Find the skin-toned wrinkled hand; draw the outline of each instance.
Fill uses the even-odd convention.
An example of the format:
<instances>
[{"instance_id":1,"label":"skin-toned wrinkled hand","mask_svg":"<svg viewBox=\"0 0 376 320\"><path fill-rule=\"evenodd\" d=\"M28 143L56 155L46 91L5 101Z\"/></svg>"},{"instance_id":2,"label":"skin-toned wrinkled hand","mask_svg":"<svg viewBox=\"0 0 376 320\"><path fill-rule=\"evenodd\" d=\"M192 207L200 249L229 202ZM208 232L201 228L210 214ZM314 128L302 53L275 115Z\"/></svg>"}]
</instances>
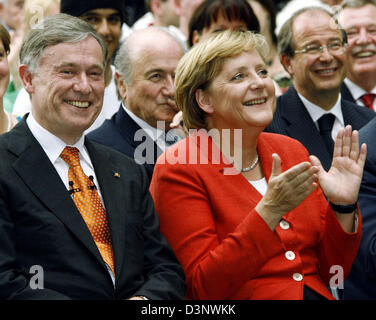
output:
<instances>
[{"instance_id":1,"label":"skin-toned wrinkled hand","mask_svg":"<svg viewBox=\"0 0 376 320\"><path fill-rule=\"evenodd\" d=\"M363 144L359 149L359 136L356 130L352 131L350 124L345 129L341 129L338 133L335 143L331 168L326 172L323 168L319 159L312 155L310 157L312 164L319 169L318 176L318 180L322 190L330 202L339 205L349 205L355 203L358 198L358 194L363 173L363 170L366 158L367 150L366 144Z\"/></svg>"},{"instance_id":2,"label":"skin-toned wrinkled hand","mask_svg":"<svg viewBox=\"0 0 376 320\"><path fill-rule=\"evenodd\" d=\"M263 198L257 205L255 209L273 231L283 215L287 213L298 206L310 193L314 191L317 186L317 174L319 170L316 166L312 166L310 162L302 162L282 173L281 170L281 158L276 154L272 154L273 159L272 172L268 184L268 188Z\"/></svg>"},{"instance_id":3,"label":"skin-toned wrinkled hand","mask_svg":"<svg viewBox=\"0 0 376 320\"><path fill-rule=\"evenodd\" d=\"M170 128L174 129L177 134L182 138L184 138L189 135L188 134L182 124L183 120L183 116L182 111L178 111L180 112L177 112L172 121L170 125Z\"/></svg>"}]
</instances>

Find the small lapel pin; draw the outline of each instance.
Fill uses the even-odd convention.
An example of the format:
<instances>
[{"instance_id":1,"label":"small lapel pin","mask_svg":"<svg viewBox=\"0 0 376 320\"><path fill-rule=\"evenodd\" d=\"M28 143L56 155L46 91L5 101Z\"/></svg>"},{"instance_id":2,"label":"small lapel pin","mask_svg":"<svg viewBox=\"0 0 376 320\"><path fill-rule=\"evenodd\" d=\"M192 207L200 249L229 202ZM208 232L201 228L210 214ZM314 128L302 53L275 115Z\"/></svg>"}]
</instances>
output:
<instances>
[{"instance_id":1,"label":"small lapel pin","mask_svg":"<svg viewBox=\"0 0 376 320\"><path fill-rule=\"evenodd\" d=\"M118 172L114 172L114 177L119 178L120 178L120 174Z\"/></svg>"}]
</instances>

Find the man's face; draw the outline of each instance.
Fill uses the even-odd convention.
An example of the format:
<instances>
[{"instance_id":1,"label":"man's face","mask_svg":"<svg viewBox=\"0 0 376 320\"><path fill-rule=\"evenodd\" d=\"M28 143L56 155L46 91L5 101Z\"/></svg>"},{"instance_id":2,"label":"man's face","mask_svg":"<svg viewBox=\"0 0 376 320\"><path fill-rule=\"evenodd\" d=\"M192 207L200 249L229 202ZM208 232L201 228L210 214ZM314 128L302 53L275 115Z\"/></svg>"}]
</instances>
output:
<instances>
[{"instance_id":1,"label":"man's face","mask_svg":"<svg viewBox=\"0 0 376 320\"><path fill-rule=\"evenodd\" d=\"M168 129L173 118L178 111L174 98L174 84L175 70L180 59L183 55L183 51L179 44L172 38L161 32L149 38L139 39L133 39L132 45L132 78L130 83L128 84L123 81L119 82L119 90L126 105L132 112L152 126L157 128L157 121L166 121L165 128ZM151 41L157 37L158 41Z\"/></svg>"},{"instance_id":2,"label":"man's face","mask_svg":"<svg viewBox=\"0 0 376 320\"><path fill-rule=\"evenodd\" d=\"M8 4L4 7L3 12L3 17L2 17L5 23L12 29L18 29L22 24L23 20L24 20L22 11L24 4L25 0L8 0Z\"/></svg>"},{"instance_id":3,"label":"man's face","mask_svg":"<svg viewBox=\"0 0 376 320\"><path fill-rule=\"evenodd\" d=\"M161 0L161 19L162 21L164 26L167 26L172 25L178 27L179 25L179 19L178 15L174 12L173 7L173 0L169 0L163 1Z\"/></svg>"},{"instance_id":4,"label":"man's face","mask_svg":"<svg viewBox=\"0 0 376 320\"><path fill-rule=\"evenodd\" d=\"M361 79L365 75L374 74L376 71L376 6L369 4L359 8L347 8L342 11L339 16L340 22L347 34L348 38L348 44L346 51L348 62L348 78L357 83L357 79Z\"/></svg>"},{"instance_id":5,"label":"man's face","mask_svg":"<svg viewBox=\"0 0 376 320\"><path fill-rule=\"evenodd\" d=\"M188 33L188 25L194 11L203 1L204 0L174 0L175 9L176 13L180 16L180 28L183 33L187 35Z\"/></svg>"},{"instance_id":6,"label":"man's face","mask_svg":"<svg viewBox=\"0 0 376 320\"><path fill-rule=\"evenodd\" d=\"M96 30L104 39L106 43L108 51L108 59L110 59L114 53L118 45L121 36L122 24L121 17L118 10L108 8L104 9L100 9L90 10L79 17L84 20L93 26Z\"/></svg>"},{"instance_id":7,"label":"man's face","mask_svg":"<svg viewBox=\"0 0 376 320\"><path fill-rule=\"evenodd\" d=\"M100 112L102 106L104 90L104 71L102 50L98 42L91 36L79 42L71 43L63 43L45 48L40 59L39 66L34 74L28 73L21 75L25 88L32 96L32 113L40 125L64 141L71 141L79 138L82 134L94 121Z\"/></svg>"},{"instance_id":8,"label":"man's face","mask_svg":"<svg viewBox=\"0 0 376 320\"><path fill-rule=\"evenodd\" d=\"M342 45L342 36L338 27L334 25L329 15L321 11L309 11L303 13L296 18L293 24L293 41L295 50L299 50L313 46L323 46L335 44L340 44L339 50L329 50L325 47L322 52L312 53L295 53L293 57L289 57L282 59L287 70L292 75L293 83L298 92L304 96L309 100L314 101L316 96L324 93L335 92L339 92L341 85L346 74L346 66L345 51Z\"/></svg>"}]
</instances>

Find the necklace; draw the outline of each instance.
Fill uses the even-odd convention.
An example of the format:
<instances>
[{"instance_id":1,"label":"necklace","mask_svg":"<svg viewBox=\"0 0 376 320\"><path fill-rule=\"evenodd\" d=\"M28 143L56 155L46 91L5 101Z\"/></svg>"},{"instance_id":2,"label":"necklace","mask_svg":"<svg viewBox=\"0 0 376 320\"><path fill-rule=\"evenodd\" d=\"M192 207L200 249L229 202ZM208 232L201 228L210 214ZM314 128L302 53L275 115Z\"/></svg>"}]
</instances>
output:
<instances>
[{"instance_id":1,"label":"necklace","mask_svg":"<svg viewBox=\"0 0 376 320\"><path fill-rule=\"evenodd\" d=\"M256 158L254 161L249 167L243 168L239 171L243 172L248 172L254 169L258 163L259 161L259 157L257 153Z\"/></svg>"}]
</instances>

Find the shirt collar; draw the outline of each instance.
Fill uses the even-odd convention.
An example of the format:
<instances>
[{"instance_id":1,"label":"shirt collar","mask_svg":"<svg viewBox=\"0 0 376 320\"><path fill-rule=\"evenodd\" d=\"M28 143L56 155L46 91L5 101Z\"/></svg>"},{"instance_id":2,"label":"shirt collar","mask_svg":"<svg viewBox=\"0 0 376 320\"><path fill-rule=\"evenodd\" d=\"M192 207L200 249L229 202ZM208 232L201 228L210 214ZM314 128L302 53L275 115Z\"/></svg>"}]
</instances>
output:
<instances>
[{"instance_id":1,"label":"shirt collar","mask_svg":"<svg viewBox=\"0 0 376 320\"><path fill-rule=\"evenodd\" d=\"M26 122L31 132L43 149L53 165L59 158L61 153L67 144L59 138L41 126L36 120L30 112L27 118ZM84 136L82 135L78 141L73 145L68 145L72 147L76 147L79 151L80 158L86 161L91 166L91 162L87 151L84 145Z\"/></svg>"},{"instance_id":2,"label":"shirt collar","mask_svg":"<svg viewBox=\"0 0 376 320\"><path fill-rule=\"evenodd\" d=\"M123 102L122 105L122 106L125 111L141 128L151 137L153 141L157 141L161 136L164 132L163 130L153 127L146 122L142 119L137 116L131 111L126 107L125 106Z\"/></svg>"},{"instance_id":3,"label":"shirt collar","mask_svg":"<svg viewBox=\"0 0 376 320\"><path fill-rule=\"evenodd\" d=\"M369 92L366 91L350 80L351 79L345 78L344 81L350 92L355 100L362 98L360 97L367 93L371 93L376 94L376 87L375 87Z\"/></svg>"},{"instance_id":4,"label":"shirt collar","mask_svg":"<svg viewBox=\"0 0 376 320\"><path fill-rule=\"evenodd\" d=\"M338 98L334 106L329 111L325 110L317 105L314 104L298 93L298 95L302 101L313 121L316 123L319 118L324 115L324 114L329 113L333 114L336 118L340 122L342 126L344 126L344 122L343 117L341 106L341 94L339 94Z\"/></svg>"}]
</instances>

